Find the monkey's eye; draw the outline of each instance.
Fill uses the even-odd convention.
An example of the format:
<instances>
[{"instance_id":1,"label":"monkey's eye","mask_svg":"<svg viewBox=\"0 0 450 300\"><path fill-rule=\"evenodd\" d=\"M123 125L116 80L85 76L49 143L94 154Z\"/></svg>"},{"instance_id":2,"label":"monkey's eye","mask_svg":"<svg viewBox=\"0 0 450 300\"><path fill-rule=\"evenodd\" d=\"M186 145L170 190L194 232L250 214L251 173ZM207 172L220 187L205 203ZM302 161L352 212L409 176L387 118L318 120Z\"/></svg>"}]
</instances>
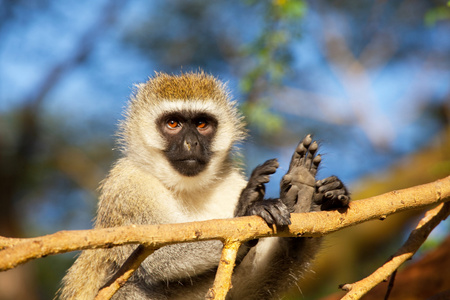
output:
<instances>
[{"instance_id":1,"label":"monkey's eye","mask_svg":"<svg viewBox=\"0 0 450 300\"><path fill-rule=\"evenodd\" d=\"M180 126L180 125L179 121L178 121L174 119L170 119L172 120L168 120L167 123L166 122L168 128L173 129L174 129Z\"/></svg>"},{"instance_id":2,"label":"monkey's eye","mask_svg":"<svg viewBox=\"0 0 450 300\"><path fill-rule=\"evenodd\" d=\"M208 122L207 121L203 119L199 119L197 122L197 128L203 129L207 127L208 126Z\"/></svg>"}]
</instances>

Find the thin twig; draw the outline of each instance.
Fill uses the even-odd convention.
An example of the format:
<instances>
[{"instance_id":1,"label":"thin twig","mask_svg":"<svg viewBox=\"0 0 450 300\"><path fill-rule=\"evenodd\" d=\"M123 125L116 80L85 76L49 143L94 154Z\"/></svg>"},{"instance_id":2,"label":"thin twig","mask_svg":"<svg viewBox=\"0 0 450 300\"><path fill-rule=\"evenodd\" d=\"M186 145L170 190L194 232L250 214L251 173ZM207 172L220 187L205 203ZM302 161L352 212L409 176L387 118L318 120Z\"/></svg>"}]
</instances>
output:
<instances>
[{"instance_id":1,"label":"thin twig","mask_svg":"<svg viewBox=\"0 0 450 300\"><path fill-rule=\"evenodd\" d=\"M409 237L402 247L395 253L391 259L369 276L359 281L352 284L345 284L343 288L350 291L340 300L352 300L359 299L379 283L383 281L406 261L411 258L425 241L432 230L443 220L447 218L450 213L450 202L446 202L427 212L424 218L420 221L415 230L412 231Z\"/></svg>"},{"instance_id":2,"label":"thin twig","mask_svg":"<svg viewBox=\"0 0 450 300\"><path fill-rule=\"evenodd\" d=\"M132 275L139 267L144 260L155 251L155 249L146 247L142 245L139 245L121 267L109 281L101 288L96 297L95 300L107 300L111 298L128 280Z\"/></svg>"},{"instance_id":3,"label":"thin twig","mask_svg":"<svg viewBox=\"0 0 450 300\"><path fill-rule=\"evenodd\" d=\"M206 299L211 300L224 300L228 292L231 287L231 279L235 264L237 253L242 242L236 241L226 241L222 253L222 254L218 268L212 288L210 288L206 296Z\"/></svg>"},{"instance_id":4,"label":"thin twig","mask_svg":"<svg viewBox=\"0 0 450 300\"><path fill-rule=\"evenodd\" d=\"M393 288L397 272L397 268L391 275L389 281L388 287L384 300L388 300L391 292Z\"/></svg>"}]
</instances>

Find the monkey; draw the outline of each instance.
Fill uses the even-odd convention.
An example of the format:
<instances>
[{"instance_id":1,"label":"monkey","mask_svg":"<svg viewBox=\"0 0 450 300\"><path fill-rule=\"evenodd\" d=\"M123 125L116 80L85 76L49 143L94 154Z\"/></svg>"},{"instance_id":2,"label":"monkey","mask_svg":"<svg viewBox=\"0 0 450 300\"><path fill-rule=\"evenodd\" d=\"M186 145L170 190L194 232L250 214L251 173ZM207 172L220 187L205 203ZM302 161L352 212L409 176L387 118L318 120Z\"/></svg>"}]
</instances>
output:
<instances>
[{"instance_id":1,"label":"monkey","mask_svg":"<svg viewBox=\"0 0 450 300\"><path fill-rule=\"evenodd\" d=\"M254 169L248 181L244 177L241 167L235 163L236 147L247 135L243 118L224 83L203 71L175 74L157 73L145 83L139 84L130 98L124 120L119 123L119 143L122 154L100 186L100 194L94 228L103 228L139 224L166 224L255 215L261 216L269 225L285 226L290 224L290 213L315 211L346 207L350 198L347 189L336 176L316 181L315 177L321 158L316 153L318 147L309 135L301 141L293 155L288 171L280 182L280 199L264 199L266 183L278 167L278 160L269 160ZM219 240L174 244L155 250L141 265L126 284L111 299L203 299L213 282L223 246ZM278 296L306 270L320 243L320 238L266 238L245 243L239 250L231 290L226 299L271 299ZM138 245L125 245L108 249L84 250L62 280L62 286L58 292L60 299L93 299Z\"/></svg>"}]
</instances>

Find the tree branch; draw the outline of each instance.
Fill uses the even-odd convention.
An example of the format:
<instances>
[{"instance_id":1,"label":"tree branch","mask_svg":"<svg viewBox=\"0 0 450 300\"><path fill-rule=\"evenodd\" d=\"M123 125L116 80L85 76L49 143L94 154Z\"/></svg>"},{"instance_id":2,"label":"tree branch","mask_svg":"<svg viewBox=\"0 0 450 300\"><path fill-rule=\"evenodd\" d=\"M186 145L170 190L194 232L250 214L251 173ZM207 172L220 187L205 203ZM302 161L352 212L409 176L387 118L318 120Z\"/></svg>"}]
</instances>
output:
<instances>
[{"instance_id":1,"label":"tree branch","mask_svg":"<svg viewBox=\"0 0 450 300\"><path fill-rule=\"evenodd\" d=\"M242 242L236 241L227 241L224 246L215 279L212 288L210 288L206 296L206 299L211 300L225 300L227 293L231 287L231 279L235 264L237 253Z\"/></svg>"},{"instance_id":2,"label":"tree branch","mask_svg":"<svg viewBox=\"0 0 450 300\"><path fill-rule=\"evenodd\" d=\"M138 269L140 265L147 257L153 253L156 249L144 247L143 245L139 245L121 267L116 273L100 290L94 300L106 300L111 298L128 280L134 272Z\"/></svg>"},{"instance_id":3,"label":"tree branch","mask_svg":"<svg viewBox=\"0 0 450 300\"><path fill-rule=\"evenodd\" d=\"M260 218L255 216L177 224L143 225L133 225L120 227L73 231L62 231L45 236L25 239L0 238L0 248L7 247L0 251L0 271L11 269L30 260L50 255L78 250L104 248L128 244L141 244L147 247L156 248L175 243L210 240L214 239L239 241L243 242L252 239L272 236L289 237L315 237L320 236L373 219L383 219L390 215L401 211L421 208L450 200L450 175L448 177L426 184L384 194L351 203L348 211L330 211L295 214L291 216L292 225L283 229L271 228Z\"/></svg>"},{"instance_id":4,"label":"tree branch","mask_svg":"<svg viewBox=\"0 0 450 300\"><path fill-rule=\"evenodd\" d=\"M342 287L342 289L349 291L341 300L350 300L359 299L374 287L381 282L384 281L406 261L411 258L425 241L433 229L443 220L447 218L450 213L450 202L446 202L427 212L423 219L419 223L415 229L411 233L409 237L402 247L395 253L391 259L369 276L353 284L347 284Z\"/></svg>"}]
</instances>

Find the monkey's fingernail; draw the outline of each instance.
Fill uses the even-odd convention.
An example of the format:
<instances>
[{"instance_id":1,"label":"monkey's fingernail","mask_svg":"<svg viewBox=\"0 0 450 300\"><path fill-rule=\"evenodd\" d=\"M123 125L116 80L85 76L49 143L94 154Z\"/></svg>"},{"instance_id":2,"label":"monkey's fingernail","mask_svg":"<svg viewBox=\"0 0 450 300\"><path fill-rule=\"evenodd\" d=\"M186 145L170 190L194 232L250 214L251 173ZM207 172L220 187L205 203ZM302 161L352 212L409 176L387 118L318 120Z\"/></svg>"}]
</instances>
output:
<instances>
[{"instance_id":1,"label":"monkey's fingernail","mask_svg":"<svg viewBox=\"0 0 450 300\"><path fill-rule=\"evenodd\" d=\"M303 145L307 147L311 144L312 140L312 138L311 134L309 134L304 138L303 142Z\"/></svg>"}]
</instances>

